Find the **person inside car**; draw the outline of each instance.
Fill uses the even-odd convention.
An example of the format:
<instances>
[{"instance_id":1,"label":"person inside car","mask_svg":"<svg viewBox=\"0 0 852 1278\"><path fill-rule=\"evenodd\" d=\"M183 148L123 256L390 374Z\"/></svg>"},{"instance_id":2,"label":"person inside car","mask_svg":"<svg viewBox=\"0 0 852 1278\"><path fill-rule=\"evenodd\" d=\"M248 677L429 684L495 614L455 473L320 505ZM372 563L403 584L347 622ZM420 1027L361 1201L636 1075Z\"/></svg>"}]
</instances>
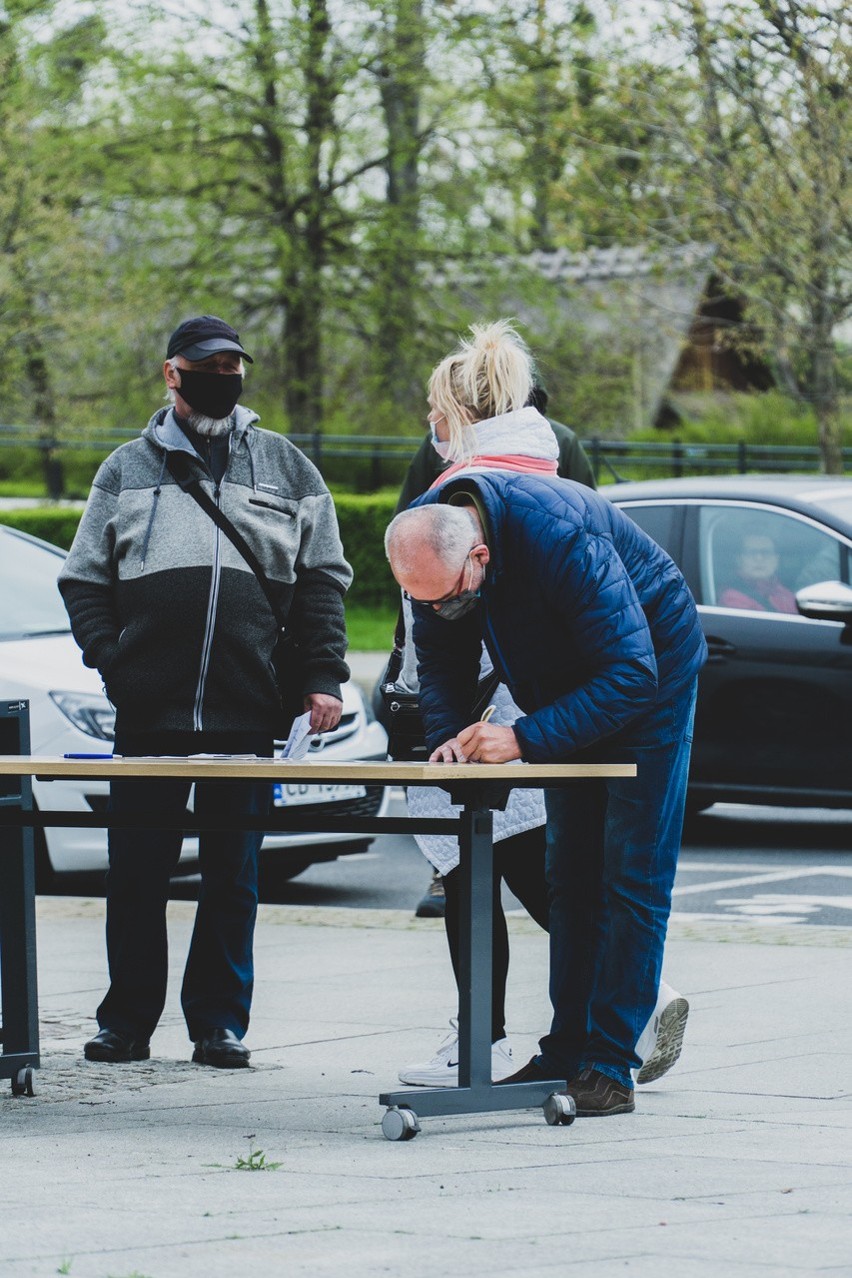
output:
<instances>
[{"instance_id":1,"label":"person inside car","mask_svg":"<svg viewBox=\"0 0 852 1278\"><path fill-rule=\"evenodd\" d=\"M774 540L758 523L745 530L735 560L736 577L733 582L723 590L719 598L720 606L738 609L796 614L797 608L794 594L778 577L779 554Z\"/></svg>"}]
</instances>

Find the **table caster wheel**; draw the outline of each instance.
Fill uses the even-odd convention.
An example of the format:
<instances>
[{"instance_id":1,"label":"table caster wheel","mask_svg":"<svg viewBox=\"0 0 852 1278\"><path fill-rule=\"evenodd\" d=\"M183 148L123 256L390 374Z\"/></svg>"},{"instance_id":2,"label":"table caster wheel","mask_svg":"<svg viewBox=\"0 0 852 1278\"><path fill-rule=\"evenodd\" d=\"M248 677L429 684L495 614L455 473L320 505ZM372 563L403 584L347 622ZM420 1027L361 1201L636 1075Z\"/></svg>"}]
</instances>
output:
<instances>
[{"instance_id":1,"label":"table caster wheel","mask_svg":"<svg viewBox=\"0 0 852 1278\"><path fill-rule=\"evenodd\" d=\"M573 1097L563 1093L552 1093L543 1104L543 1111L545 1119L548 1125L571 1125L576 1117L576 1107Z\"/></svg>"},{"instance_id":2,"label":"table caster wheel","mask_svg":"<svg viewBox=\"0 0 852 1278\"><path fill-rule=\"evenodd\" d=\"M409 1140L414 1138L421 1129L415 1113L408 1108L389 1107L382 1118L382 1130L385 1138L392 1141Z\"/></svg>"},{"instance_id":3,"label":"table caster wheel","mask_svg":"<svg viewBox=\"0 0 852 1278\"><path fill-rule=\"evenodd\" d=\"M33 1070L30 1065L19 1070L15 1076L11 1079L12 1096L27 1096L31 1097L34 1095L33 1076Z\"/></svg>"}]
</instances>

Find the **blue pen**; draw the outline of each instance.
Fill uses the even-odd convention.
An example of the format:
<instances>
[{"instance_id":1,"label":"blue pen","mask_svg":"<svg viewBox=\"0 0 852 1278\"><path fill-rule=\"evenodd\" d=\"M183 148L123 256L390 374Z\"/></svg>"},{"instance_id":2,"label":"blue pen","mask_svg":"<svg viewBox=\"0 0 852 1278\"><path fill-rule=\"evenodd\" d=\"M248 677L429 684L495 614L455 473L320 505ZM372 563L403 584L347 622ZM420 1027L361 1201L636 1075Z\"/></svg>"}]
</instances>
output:
<instances>
[{"instance_id":1,"label":"blue pen","mask_svg":"<svg viewBox=\"0 0 852 1278\"><path fill-rule=\"evenodd\" d=\"M64 753L64 759L88 760L103 759L112 759L114 754L90 753Z\"/></svg>"}]
</instances>

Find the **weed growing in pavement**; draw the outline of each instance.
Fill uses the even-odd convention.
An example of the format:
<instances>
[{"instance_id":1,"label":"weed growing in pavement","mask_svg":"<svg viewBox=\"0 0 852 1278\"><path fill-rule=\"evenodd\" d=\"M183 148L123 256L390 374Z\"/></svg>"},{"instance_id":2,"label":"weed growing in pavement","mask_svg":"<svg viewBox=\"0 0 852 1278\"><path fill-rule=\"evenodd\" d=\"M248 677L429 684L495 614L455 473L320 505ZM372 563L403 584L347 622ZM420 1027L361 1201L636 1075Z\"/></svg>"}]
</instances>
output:
<instances>
[{"instance_id":1,"label":"weed growing in pavement","mask_svg":"<svg viewBox=\"0 0 852 1278\"><path fill-rule=\"evenodd\" d=\"M235 1166L235 1170L260 1171L275 1171L283 1164L279 1162L271 1162L267 1160L264 1151L258 1149L254 1149L250 1142L248 1158L238 1157Z\"/></svg>"}]
</instances>

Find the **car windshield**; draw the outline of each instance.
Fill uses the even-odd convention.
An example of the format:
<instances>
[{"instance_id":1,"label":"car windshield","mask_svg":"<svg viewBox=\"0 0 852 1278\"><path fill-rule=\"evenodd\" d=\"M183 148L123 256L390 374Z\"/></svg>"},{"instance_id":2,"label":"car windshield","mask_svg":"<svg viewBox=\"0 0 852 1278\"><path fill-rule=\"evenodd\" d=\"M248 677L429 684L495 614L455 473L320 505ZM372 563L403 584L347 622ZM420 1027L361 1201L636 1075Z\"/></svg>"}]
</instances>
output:
<instances>
[{"instance_id":1,"label":"car windshield","mask_svg":"<svg viewBox=\"0 0 852 1278\"><path fill-rule=\"evenodd\" d=\"M62 557L15 535L3 534L0 538L0 640L70 632L68 617L57 584L57 577L62 565Z\"/></svg>"}]
</instances>

